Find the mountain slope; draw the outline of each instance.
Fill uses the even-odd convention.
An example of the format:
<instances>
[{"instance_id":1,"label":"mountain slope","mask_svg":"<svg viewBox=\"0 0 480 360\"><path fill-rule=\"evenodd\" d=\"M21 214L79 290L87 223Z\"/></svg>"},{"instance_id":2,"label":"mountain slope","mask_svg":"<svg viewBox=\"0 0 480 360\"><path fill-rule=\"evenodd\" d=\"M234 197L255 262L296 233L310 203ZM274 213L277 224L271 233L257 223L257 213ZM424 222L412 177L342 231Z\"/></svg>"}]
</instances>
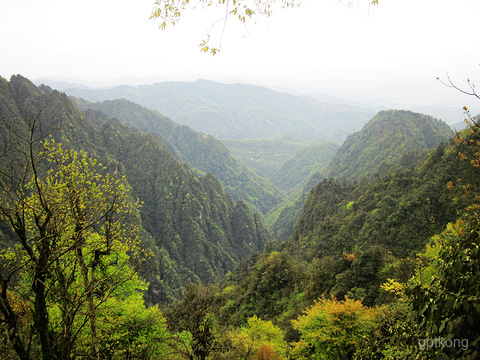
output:
<instances>
[{"instance_id":1,"label":"mountain slope","mask_svg":"<svg viewBox=\"0 0 480 360\"><path fill-rule=\"evenodd\" d=\"M386 173L391 169L407 168L415 163L415 152L428 150L447 140L453 136L453 132L447 124L430 116L403 110L391 110L378 112L364 127L361 131L351 134L340 148L324 172L324 176L348 180L372 176L378 172Z\"/></svg>"},{"instance_id":2,"label":"mountain slope","mask_svg":"<svg viewBox=\"0 0 480 360\"><path fill-rule=\"evenodd\" d=\"M348 134L361 128L373 114L368 110L348 106L325 104L308 97L299 97L274 91L263 87L240 84L222 84L204 80L198 80L192 83L182 82L167 82L135 87L123 86L110 89L93 90L77 89L65 90L68 94L91 101L102 101L110 99L126 98L150 109L154 109L176 121L199 131L211 134L221 139L253 139L276 138L289 131L308 138L342 142Z\"/></svg>"},{"instance_id":3,"label":"mountain slope","mask_svg":"<svg viewBox=\"0 0 480 360\"><path fill-rule=\"evenodd\" d=\"M357 182L347 182L334 179L324 179L312 189L305 202L301 215L290 241L294 250L302 243L302 256L307 253L313 257L339 254L357 249L365 249L374 245L380 245L399 257L411 256L414 252L420 250L431 236L442 231L447 223L456 220L457 212L466 206L468 200L462 198L463 191L462 183L470 183L473 189L480 185L477 170L459 160L453 138L431 151L425 159L418 162L416 168L394 172L368 180Z\"/></svg>"},{"instance_id":4,"label":"mountain slope","mask_svg":"<svg viewBox=\"0 0 480 360\"><path fill-rule=\"evenodd\" d=\"M286 194L289 195L298 193L315 173L322 171L328 164L337 151L339 147L337 144L331 143L324 143L310 146L308 146L302 149L294 156L286 161L272 179L273 183L282 191Z\"/></svg>"},{"instance_id":5,"label":"mountain slope","mask_svg":"<svg viewBox=\"0 0 480 360\"><path fill-rule=\"evenodd\" d=\"M1 139L0 149L9 149L14 142L20 140L33 116L37 118L35 137L40 139L50 134L67 149L82 150L102 163L111 174L125 177L132 190L132 196L144 202L139 214L142 242L154 253L143 272L150 284L148 298L150 302L166 301L178 296L183 286L191 282L210 282L221 277L230 270L244 257L252 252L262 249L267 239L267 234L258 216L253 214L243 202L234 202L213 174L200 175L186 164L179 162L163 144L150 134L141 133L99 112L90 111L85 115L64 94L46 87L37 88L28 80L20 76L13 76L9 82L0 78L0 123L8 135ZM12 162L12 158L2 157L0 166L4 169Z\"/></svg>"},{"instance_id":6,"label":"mountain slope","mask_svg":"<svg viewBox=\"0 0 480 360\"><path fill-rule=\"evenodd\" d=\"M303 202L311 188L323 178L331 178L349 180L371 177L377 173L384 174L394 171L411 168L423 158L430 149L452 137L453 133L446 124L429 116L407 111L390 110L380 112L360 131L350 135L323 171L314 175L302 192L283 202L272 212L267 219L272 235L285 237L289 235L300 214Z\"/></svg>"},{"instance_id":7,"label":"mountain slope","mask_svg":"<svg viewBox=\"0 0 480 360\"><path fill-rule=\"evenodd\" d=\"M147 109L130 101L123 99L92 103L75 99L80 108L98 110L127 124L135 127L141 131L147 132L153 135L169 148L181 161L188 162L191 166L204 172L211 172L219 179L226 191L230 193L235 200L243 200L255 210L264 214L277 205L281 200L282 196L274 186L267 180L256 174L233 158L225 146L218 140L212 136L195 131L186 126L178 124L155 111Z\"/></svg>"}]
</instances>

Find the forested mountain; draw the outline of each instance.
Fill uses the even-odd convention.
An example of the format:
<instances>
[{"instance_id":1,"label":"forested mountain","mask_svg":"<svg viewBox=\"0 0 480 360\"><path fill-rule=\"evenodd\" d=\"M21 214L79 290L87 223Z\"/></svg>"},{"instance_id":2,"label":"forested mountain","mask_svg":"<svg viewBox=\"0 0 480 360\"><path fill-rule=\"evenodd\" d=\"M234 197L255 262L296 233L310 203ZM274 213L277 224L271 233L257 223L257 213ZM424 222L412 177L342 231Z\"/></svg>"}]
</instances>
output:
<instances>
[{"instance_id":1,"label":"forested mountain","mask_svg":"<svg viewBox=\"0 0 480 360\"><path fill-rule=\"evenodd\" d=\"M226 147L213 136L195 131L187 126L178 124L154 110L150 110L125 99L107 101L96 103L74 99L81 109L91 109L98 110L120 121L125 124L133 126L142 131L152 134L172 151L180 161L186 162L191 166L206 173L211 172L219 179L225 191L229 193L235 200L243 200L254 210L264 214L277 205L283 197L273 185L267 180L258 175L232 157Z\"/></svg>"},{"instance_id":2,"label":"forested mountain","mask_svg":"<svg viewBox=\"0 0 480 360\"><path fill-rule=\"evenodd\" d=\"M448 222L455 220L458 211L467 205L461 198L462 188L449 188L448 183L457 184L464 181L474 186L479 185L475 170L465 167L458 159L458 154L454 152L454 144L452 140L441 144L429 153L426 159L421 161L414 169L393 171L370 181L366 180L347 182L334 179L324 179L312 189L304 204L300 218L289 241L300 243L303 250L312 247L311 257L339 254L378 245L390 250L394 256L407 257L422 249L426 240L443 229ZM300 247L295 244L292 249Z\"/></svg>"},{"instance_id":3,"label":"forested mountain","mask_svg":"<svg viewBox=\"0 0 480 360\"><path fill-rule=\"evenodd\" d=\"M430 149L452 137L453 132L447 124L430 116L403 110L391 110L380 112L365 125L361 131L351 134L341 147L324 172L324 177L349 180L372 176L378 173L387 173L393 169L408 168L414 165L418 159L416 152L421 156L422 151Z\"/></svg>"},{"instance_id":4,"label":"forested mountain","mask_svg":"<svg viewBox=\"0 0 480 360\"><path fill-rule=\"evenodd\" d=\"M304 188L302 192L287 199L269 214L267 221L271 229L272 235L284 237L289 236L298 217L304 201L311 188L323 178L332 178L346 180L360 179L377 175L414 167L426 154L428 150L447 140L453 136L451 129L443 122L428 116L408 111L391 110L380 112L358 132L351 134L330 161L327 167L313 176Z\"/></svg>"},{"instance_id":5,"label":"forested mountain","mask_svg":"<svg viewBox=\"0 0 480 360\"><path fill-rule=\"evenodd\" d=\"M10 81L0 78L0 188L0 332L5 340L0 343L0 353L8 359L70 359L76 357L119 359L123 358L220 360L289 359L476 359L479 353L480 239L480 126L472 116L469 129L438 145L443 125L414 113L393 111L379 114L365 129L366 136L355 135L345 151L345 159L353 158L352 148L360 152L358 158L377 168L374 176L359 162L356 180L325 178L318 172L312 176L297 200L307 197L292 236L283 242L268 241L260 219L243 201L234 201L211 172L204 174L178 159L188 160L159 130L158 138L91 108L83 112L65 95L46 86L36 87L22 76L13 76ZM406 124L395 124L391 142L409 144L401 152L391 147L378 158L354 143L359 141L380 148L373 138L390 145L378 130L391 115L400 115ZM400 142L395 136L407 129L415 129L416 140ZM151 303L178 299L182 290L181 300L162 309ZM433 337L444 344L433 348ZM148 280L149 286L138 277L139 273ZM197 283L217 282L209 287Z\"/></svg>"},{"instance_id":6,"label":"forested mountain","mask_svg":"<svg viewBox=\"0 0 480 360\"><path fill-rule=\"evenodd\" d=\"M220 139L255 139L276 138L289 131L301 136L317 140L341 142L352 132L360 129L373 115L369 110L347 106L325 104L308 97L299 97L274 91L263 87L240 84L222 84L204 80L198 80L192 83L182 82L167 82L135 87L125 86L99 90L67 89L67 94L91 101L102 101L112 99L124 98L151 109L156 110L177 122L188 126L198 131L213 135Z\"/></svg>"},{"instance_id":7,"label":"forested mountain","mask_svg":"<svg viewBox=\"0 0 480 360\"><path fill-rule=\"evenodd\" d=\"M272 178L273 183L282 191L288 195L296 194L302 190L303 188L316 172L320 172L327 166L339 148L338 144L330 143L322 143L316 145L308 146L302 149L291 158L286 161L279 170Z\"/></svg>"},{"instance_id":8,"label":"forested mountain","mask_svg":"<svg viewBox=\"0 0 480 360\"><path fill-rule=\"evenodd\" d=\"M2 134L0 148L3 154L2 165L13 163L10 154L22 154L11 150L28 139L28 129L35 120L34 138L43 139L49 134L66 148L81 151L99 160L112 175L119 177L124 175L131 189L132 198L144 202L138 214L141 218L142 242L154 253L143 272L150 282L149 299L154 302L170 300L180 292L182 287L191 282L210 282L231 271L238 261L253 251L261 250L267 240L267 234L257 214L252 214L247 205L241 201L236 202L225 192L217 179L212 173L200 174L175 158L171 152L155 137L128 127L100 112L91 110L84 115L66 95L44 86L38 88L22 76L13 76L9 82L4 79L0 81L0 103Z\"/></svg>"}]
</instances>

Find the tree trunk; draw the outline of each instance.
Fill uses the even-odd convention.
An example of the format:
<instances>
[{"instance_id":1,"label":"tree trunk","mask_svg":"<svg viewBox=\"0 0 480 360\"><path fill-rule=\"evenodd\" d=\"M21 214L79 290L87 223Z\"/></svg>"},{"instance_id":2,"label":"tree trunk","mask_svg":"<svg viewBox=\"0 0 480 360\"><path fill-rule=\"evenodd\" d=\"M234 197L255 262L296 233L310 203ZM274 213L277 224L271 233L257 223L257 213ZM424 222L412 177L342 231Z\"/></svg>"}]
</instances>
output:
<instances>
[{"instance_id":1,"label":"tree trunk","mask_svg":"<svg viewBox=\"0 0 480 360\"><path fill-rule=\"evenodd\" d=\"M89 282L88 269L84 261L82 249L80 246L77 249L77 260L79 264L82 275L84 287L86 291L87 301L87 316L89 317L89 321L91 330L92 342L93 358L100 360L99 344L96 323L96 314L94 300L94 294L92 286L93 284L93 273L92 276L92 280Z\"/></svg>"},{"instance_id":2,"label":"tree trunk","mask_svg":"<svg viewBox=\"0 0 480 360\"><path fill-rule=\"evenodd\" d=\"M42 351L43 359L53 359L54 355L52 352L52 348L51 339L49 331L49 320L46 297L46 288L45 284L46 276L46 271L48 259L48 245L44 239L42 242L41 250L35 272L34 280L32 288L35 294L34 311L34 320L35 328L39 335Z\"/></svg>"},{"instance_id":3,"label":"tree trunk","mask_svg":"<svg viewBox=\"0 0 480 360\"><path fill-rule=\"evenodd\" d=\"M12 344L15 351L21 360L30 360L30 357L18 333L17 324L17 316L13 310L12 310L7 298L7 292L6 285L2 277L2 284L0 296L1 297L0 310L3 315L5 319L10 340Z\"/></svg>"}]
</instances>

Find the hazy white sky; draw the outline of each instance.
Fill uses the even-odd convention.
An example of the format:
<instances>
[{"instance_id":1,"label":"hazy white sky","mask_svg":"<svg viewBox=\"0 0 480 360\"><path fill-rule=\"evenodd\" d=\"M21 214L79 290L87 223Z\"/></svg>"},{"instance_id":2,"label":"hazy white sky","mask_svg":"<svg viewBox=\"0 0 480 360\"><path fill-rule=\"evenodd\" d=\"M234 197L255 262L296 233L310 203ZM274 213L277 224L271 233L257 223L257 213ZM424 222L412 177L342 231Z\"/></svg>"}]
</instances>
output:
<instances>
[{"instance_id":1,"label":"hazy white sky","mask_svg":"<svg viewBox=\"0 0 480 360\"><path fill-rule=\"evenodd\" d=\"M148 20L154 0L0 0L0 75L7 77L18 73L33 79L41 77L69 77L85 82L113 82L117 79L141 78L140 83L168 80L192 80L203 78L225 82L240 82L292 88L302 91L330 91L334 94L368 94L372 97L387 97L400 100L415 96L419 101L456 102L456 94L438 83L435 78L449 72L453 80L463 86L467 77L480 82L480 44L477 33L480 0L380 0L380 5L368 8L365 0L357 0L358 6L348 7L348 0L304 0L300 8L280 10L267 20L261 19L245 28L233 22L227 24L220 54L213 57L200 53L198 45L204 38L206 29L223 14L215 10L187 12L179 24L164 31L158 29L159 23ZM214 30L221 31L221 23Z\"/></svg>"}]
</instances>

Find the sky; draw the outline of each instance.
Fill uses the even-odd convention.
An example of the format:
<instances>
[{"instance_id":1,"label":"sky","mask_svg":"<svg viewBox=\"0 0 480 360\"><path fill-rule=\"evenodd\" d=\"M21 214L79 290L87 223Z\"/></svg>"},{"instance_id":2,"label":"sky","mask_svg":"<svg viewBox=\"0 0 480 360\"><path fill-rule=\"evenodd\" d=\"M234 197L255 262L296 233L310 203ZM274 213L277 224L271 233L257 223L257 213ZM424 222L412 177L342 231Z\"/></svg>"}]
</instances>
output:
<instances>
[{"instance_id":1,"label":"sky","mask_svg":"<svg viewBox=\"0 0 480 360\"><path fill-rule=\"evenodd\" d=\"M299 93L321 92L355 101L387 101L416 105L437 104L461 108L465 105L475 108L480 101L461 94L441 84L436 78L447 80L446 73L460 87L467 88L467 79L480 82L480 45L477 32L480 0L380 0L378 6L368 6L368 0L355 0L350 7L348 0L303 0L299 8L278 10L269 18L257 17L245 26L232 19L227 22L224 33L222 19L225 9L196 9L184 12L181 21L163 31L157 27L161 24L149 19L155 0L0 0L0 75L8 78L13 74L20 74L34 80L40 78L67 78L91 85L148 84L158 81L193 81L199 78L228 83L239 82L267 86ZM201 53L199 45L213 24L212 36L218 38L223 32L221 52L214 56Z\"/></svg>"}]
</instances>

